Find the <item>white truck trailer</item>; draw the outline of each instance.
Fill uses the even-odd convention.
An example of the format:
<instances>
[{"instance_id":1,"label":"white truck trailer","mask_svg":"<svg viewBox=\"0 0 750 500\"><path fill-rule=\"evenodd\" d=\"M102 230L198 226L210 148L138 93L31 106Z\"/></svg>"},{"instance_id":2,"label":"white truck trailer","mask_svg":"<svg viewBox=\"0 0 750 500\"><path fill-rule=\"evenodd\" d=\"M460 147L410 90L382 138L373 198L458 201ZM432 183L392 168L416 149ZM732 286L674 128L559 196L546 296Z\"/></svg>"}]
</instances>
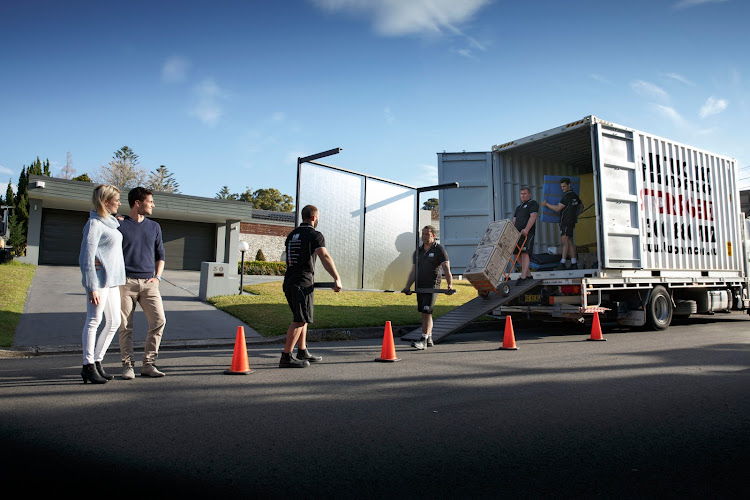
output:
<instances>
[{"instance_id":1,"label":"white truck trailer","mask_svg":"<svg viewBox=\"0 0 750 500\"><path fill-rule=\"evenodd\" d=\"M673 318L692 314L747 310L750 305L748 289L748 247L744 214L740 212L736 160L590 116L583 119L527 137L494 146L489 152L438 153L439 183L459 182L460 188L440 192L440 220L441 242L448 250L454 275L462 273L490 221L513 218L521 186L529 186L534 199L541 203L545 176L567 176L580 178L579 196L587 209L580 217L575 232L579 270L535 270L532 257L532 275L541 283L500 307L499 314L540 315L583 322L593 312L624 325L645 326L657 330L667 329ZM533 254L538 256L559 253L561 241L558 225L538 220Z\"/></svg>"}]
</instances>

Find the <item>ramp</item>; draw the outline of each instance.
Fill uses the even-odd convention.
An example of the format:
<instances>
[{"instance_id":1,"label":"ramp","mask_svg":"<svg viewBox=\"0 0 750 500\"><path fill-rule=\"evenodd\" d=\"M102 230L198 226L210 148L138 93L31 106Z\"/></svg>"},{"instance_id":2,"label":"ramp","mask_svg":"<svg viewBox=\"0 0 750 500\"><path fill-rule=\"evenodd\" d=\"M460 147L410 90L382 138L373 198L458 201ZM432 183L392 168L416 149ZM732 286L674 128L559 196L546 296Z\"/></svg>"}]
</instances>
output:
<instances>
[{"instance_id":1,"label":"ramp","mask_svg":"<svg viewBox=\"0 0 750 500\"><path fill-rule=\"evenodd\" d=\"M434 320L432 334L433 342L438 343L449 335L461 329L472 321L519 296L541 283L542 279L526 280L521 285L510 284L510 294L506 296L497 293L491 292L487 298L478 297ZM405 341L419 340L421 336L421 327L401 337Z\"/></svg>"}]
</instances>

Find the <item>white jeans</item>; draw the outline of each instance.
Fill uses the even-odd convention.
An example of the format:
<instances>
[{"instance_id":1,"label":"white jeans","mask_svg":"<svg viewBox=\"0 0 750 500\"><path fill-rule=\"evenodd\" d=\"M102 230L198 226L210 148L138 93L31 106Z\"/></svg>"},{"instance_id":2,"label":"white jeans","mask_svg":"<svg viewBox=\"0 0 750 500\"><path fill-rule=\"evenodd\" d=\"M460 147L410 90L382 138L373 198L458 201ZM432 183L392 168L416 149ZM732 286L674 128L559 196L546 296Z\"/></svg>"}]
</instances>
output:
<instances>
[{"instance_id":1,"label":"white jeans","mask_svg":"<svg viewBox=\"0 0 750 500\"><path fill-rule=\"evenodd\" d=\"M98 290L100 298L99 304L95 305L90 302L87 295L87 315L82 334L83 356L83 364L92 364L97 361L101 363L109 346L121 323L120 302L120 294L119 285L105 289ZM103 314L105 319L105 326L97 341L96 334L102 319Z\"/></svg>"}]
</instances>

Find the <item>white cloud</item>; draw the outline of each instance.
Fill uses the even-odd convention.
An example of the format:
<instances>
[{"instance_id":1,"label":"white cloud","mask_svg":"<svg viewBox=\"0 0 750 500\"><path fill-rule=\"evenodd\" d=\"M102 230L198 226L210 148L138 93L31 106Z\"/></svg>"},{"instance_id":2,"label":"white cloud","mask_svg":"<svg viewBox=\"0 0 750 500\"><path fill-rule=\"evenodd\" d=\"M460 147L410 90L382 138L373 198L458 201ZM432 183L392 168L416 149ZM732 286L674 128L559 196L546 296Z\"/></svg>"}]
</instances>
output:
<instances>
[{"instance_id":1,"label":"white cloud","mask_svg":"<svg viewBox=\"0 0 750 500\"><path fill-rule=\"evenodd\" d=\"M637 93L643 96L653 98L661 99L666 100L669 98L669 94L661 88L654 84L641 80L637 80L631 83L631 88Z\"/></svg>"},{"instance_id":2,"label":"white cloud","mask_svg":"<svg viewBox=\"0 0 750 500\"><path fill-rule=\"evenodd\" d=\"M187 71L191 63L186 59L180 56L173 56L166 60L162 68L162 81L169 83L175 83L184 81L186 79Z\"/></svg>"},{"instance_id":3,"label":"white cloud","mask_svg":"<svg viewBox=\"0 0 750 500\"><path fill-rule=\"evenodd\" d=\"M8 168L1 165L0 166L0 174L5 174L12 175L13 173L13 171Z\"/></svg>"},{"instance_id":4,"label":"white cloud","mask_svg":"<svg viewBox=\"0 0 750 500\"><path fill-rule=\"evenodd\" d=\"M717 114L725 110L728 105L728 101L724 99L717 99L712 96L707 99L705 104L701 107L699 115L701 118L705 118L711 115Z\"/></svg>"},{"instance_id":5,"label":"white cloud","mask_svg":"<svg viewBox=\"0 0 750 500\"><path fill-rule=\"evenodd\" d=\"M413 34L439 34L447 31L458 33L456 26L469 20L483 7L488 4L490 0L407 0L311 0L315 5L332 12L346 11L371 17L375 30L380 34L387 36L397 36Z\"/></svg>"},{"instance_id":6,"label":"white cloud","mask_svg":"<svg viewBox=\"0 0 750 500\"><path fill-rule=\"evenodd\" d=\"M667 73L663 75L668 78L673 79L687 85L691 86L695 86L695 84L691 81L679 74L675 73Z\"/></svg>"},{"instance_id":7,"label":"white cloud","mask_svg":"<svg viewBox=\"0 0 750 500\"><path fill-rule=\"evenodd\" d=\"M223 113L220 102L226 98L226 93L220 89L214 80L209 78L197 85L193 90L195 96L196 102L191 111L191 114L198 117L203 123L210 127L216 126Z\"/></svg>"},{"instance_id":8,"label":"white cloud","mask_svg":"<svg viewBox=\"0 0 750 500\"><path fill-rule=\"evenodd\" d=\"M728 0L681 0L676 3L673 6L674 9L679 10L709 4L723 3Z\"/></svg>"},{"instance_id":9,"label":"white cloud","mask_svg":"<svg viewBox=\"0 0 750 500\"><path fill-rule=\"evenodd\" d=\"M673 122L674 125L681 127L685 127L689 125L689 124L674 108L667 106L656 104L652 105L656 111L665 118Z\"/></svg>"},{"instance_id":10,"label":"white cloud","mask_svg":"<svg viewBox=\"0 0 750 500\"><path fill-rule=\"evenodd\" d=\"M590 74L589 77L599 82L611 85L614 83L601 75L597 74Z\"/></svg>"}]
</instances>

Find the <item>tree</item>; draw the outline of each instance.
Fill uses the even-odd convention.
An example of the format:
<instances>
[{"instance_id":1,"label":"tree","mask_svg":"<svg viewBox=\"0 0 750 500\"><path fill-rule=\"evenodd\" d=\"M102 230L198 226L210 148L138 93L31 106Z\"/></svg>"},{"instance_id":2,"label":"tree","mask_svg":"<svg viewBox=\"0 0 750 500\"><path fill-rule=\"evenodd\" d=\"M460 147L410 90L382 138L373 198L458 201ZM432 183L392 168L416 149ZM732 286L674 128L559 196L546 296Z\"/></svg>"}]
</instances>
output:
<instances>
[{"instance_id":1,"label":"tree","mask_svg":"<svg viewBox=\"0 0 750 500\"><path fill-rule=\"evenodd\" d=\"M7 204L13 206L13 210L9 223L10 237L7 243L13 247L14 254L18 256L25 254L26 248L28 230L29 212L29 207L28 188L30 175L39 175L50 176L50 164L48 158L43 164L37 156L36 161L31 164L28 168L24 165L20 174L16 194L12 198L12 203ZM9 193L6 189L6 199Z\"/></svg>"},{"instance_id":2,"label":"tree","mask_svg":"<svg viewBox=\"0 0 750 500\"><path fill-rule=\"evenodd\" d=\"M114 152L113 158L108 165L101 166L97 174L95 174L94 179L97 183L110 184L118 187L122 189L129 189L135 187L144 185L146 178L146 171L138 165L138 156L127 145Z\"/></svg>"},{"instance_id":3,"label":"tree","mask_svg":"<svg viewBox=\"0 0 750 500\"><path fill-rule=\"evenodd\" d=\"M423 210L429 210L431 211L439 207L439 199L437 198L430 198L423 203Z\"/></svg>"},{"instance_id":4,"label":"tree","mask_svg":"<svg viewBox=\"0 0 750 500\"><path fill-rule=\"evenodd\" d=\"M292 212L294 208L293 198L288 195L280 193L279 189L271 188L266 189L258 189L253 194L252 202L254 208L258 209L285 212Z\"/></svg>"},{"instance_id":5,"label":"tree","mask_svg":"<svg viewBox=\"0 0 750 500\"><path fill-rule=\"evenodd\" d=\"M83 173L82 175L75 177L70 180L73 180L83 182L87 182L91 183L92 182L91 178L86 174L88 173Z\"/></svg>"},{"instance_id":6,"label":"tree","mask_svg":"<svg viewBox=\"0 0 750 500\"><path fill-rule=\"evenodd\" d=\"M66 163L64 167L60 170L59 177L65 179L71 179L76 171L73 167L72 156L70 152L67 152L66 159Z\"/></svg>"},{"instance_id":7,"label":"tree","mask_svg":"<svg viewBox=\"0 0 750 500\"><path fill-rule=\"evenodd\" d=\"M172 178L173 174L169 172L167 166L162 165L151 173L147 184L147 188L157 191L168 193L179 194L179 184L176 180Z\"/></svg>"},{"instance_id":8,"label":"tree","mask_svg":"<svg viewBox=\"0 0 750 500\"><path fill-rule=\"evenodd\" d=\"M230 193L228 186L224 185L221 190L217 193L215 197L216 199L231 200L236 200L236 194L234 194Z\"/></svg>"}]
</instances>

